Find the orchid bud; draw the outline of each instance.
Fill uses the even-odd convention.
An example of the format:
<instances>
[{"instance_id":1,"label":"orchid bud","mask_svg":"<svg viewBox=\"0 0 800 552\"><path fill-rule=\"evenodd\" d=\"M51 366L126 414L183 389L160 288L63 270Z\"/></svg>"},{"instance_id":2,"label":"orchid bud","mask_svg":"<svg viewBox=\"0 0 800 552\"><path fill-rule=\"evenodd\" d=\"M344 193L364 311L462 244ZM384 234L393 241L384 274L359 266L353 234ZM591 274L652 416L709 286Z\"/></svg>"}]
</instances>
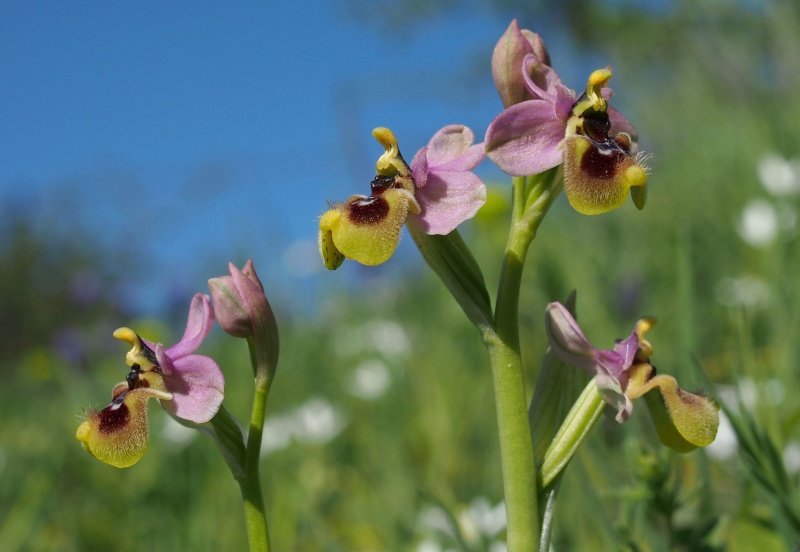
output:
<instances>
[{"instance_id":1,"label":"orchid bud","mask_svg":"<svg viewBox=\"0 0 800 552\"><path fill-rule=\"evenodd\" d=\"M494 82L505 108L533 98L525 85L524 71L527 69L533 81L546 88L543 66L550 66L550 57L544 43L538 34L526 29L520 30L517 20L514 19L495 47L492 57L492 71ZM526 56L532 54L535 58L535 63L529 64L525 70L523 60Z\"/></svg>"},{"instance_id":2,"label":"orchid bud","mask_svg":"<svg viewBox=\"0 0 800 552\"><path fill-rule=\"evenodd\" d=\"M252 259L249 259L241 271L233 264L229 263L230 275L210 279L208 283L210 292L214 302L215 311L217 320L225 332L235 337L248 338L254 336L254 329L257 323L256 318L260 318L272 321L267 324L275 326L273 313L264 293L262 285L253 267Z\"/></svg>"}]
</instances>

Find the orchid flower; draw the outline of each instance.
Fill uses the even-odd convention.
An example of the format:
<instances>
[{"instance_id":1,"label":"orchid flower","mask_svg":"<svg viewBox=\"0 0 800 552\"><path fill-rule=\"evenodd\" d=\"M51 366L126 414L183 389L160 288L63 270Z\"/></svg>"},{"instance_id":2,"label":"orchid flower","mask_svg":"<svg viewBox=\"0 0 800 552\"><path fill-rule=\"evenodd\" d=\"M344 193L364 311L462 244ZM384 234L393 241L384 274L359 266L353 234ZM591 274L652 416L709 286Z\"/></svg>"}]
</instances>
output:
<instances>
[{"instance_id":1,"label":"orchid flower","mask_svg":"<svg viewBox=\"0 0 800 552\"><path fill-rule=\"evenodd\" d=\"M505 104L512 98L531 98L510 104L488 127L485 138L487 156L505 172L513 176L535 175L564 163L564 188L570 204L583 214L599 214L621 206L629 190L638 209L644 208L647 175L646 156L637 154L636 131L626 118L607 104L612 92L605 88L611 76L610 68L597 70L590 75L585 92L580 97L563 85L560 78L548 64L550 56L535 52L532 37L525 40L513 39L517 32L512 25L497 46L493 62L495 81ZM522 79L497 78L518 71ZM519 91L518 79L524 84L524 94ZM497 55L497 48L508 53L502 57ZM515 61L526 51L521 63Z\"/></svg>"},{"instance_id":2,"label":"orchid flower","mask_svg":"<svg viewBox=\"0 0 800 552\"><path fill-rule=\"evenodd\" d=\"M595 375L598 388L604 400L616 410L616 421L621 423L627 420L633 408L633 400L644 396L656 426L659 437L664 444L680 452L687 452L697 447L709 445L715 438L718 426L718 405L712 399L680 389L675 378L665 375L656 375L656 371L649 361L654 349L643 336L657 322L652 318L644 318L638 321L628 337L618 341L612 350L599 350L587 339L576 321L565 306L558 302L548 305L546 317L546 330L553 353L567 364L586 369Z\"/></svg>"},{"instance_id":3,"label":"orchid flower","mask_svg":"<svg viewBox=\"0 0 800 552\"><path fill-rule=\"evenodd\" d=\"M198 292L191 302L186 329L180 342L167 348L160 344L154 344L141 338L130 328L118 328L113 336L130 344L132 349L126 354L126 362L132 368L126 379L112 390L113 401L101 411L90 410L86 419L77 430L76 437L91 454L103 461L117 467L125 467L135 464L145 452L148 439L147 398L162 399L162 405L176 416L199 424L207 422L216 414L222 402L224 391L224 378L215 361L209 357L192 354L200 345L210 331L214 321L214 314L208 297Z\"/></svg>"},{"instance_id":4,"label":"orchid flower","mask_svg":"<svg viewBox=\"0 0 800 552\"><path fill-rule=\"evenodd\" d=\"M389 129L381 127L374 130L373 135L386 150L376 162L376 175L371 184L370 196L353 195L346 202L334 204L320 219L319 249L326 267L335 271L347 257L366 265L378 265L389 259L398 245L402 227L411 215L415 224L429 234L449 234L463 221L473 216L486 200L485 184L471 172L485 157L483 144L475 144L473 131L462 125L450 125L437 132L427 145L416 154L410 168L400 152L396 137Z\"/></svg>"}]
</instances>

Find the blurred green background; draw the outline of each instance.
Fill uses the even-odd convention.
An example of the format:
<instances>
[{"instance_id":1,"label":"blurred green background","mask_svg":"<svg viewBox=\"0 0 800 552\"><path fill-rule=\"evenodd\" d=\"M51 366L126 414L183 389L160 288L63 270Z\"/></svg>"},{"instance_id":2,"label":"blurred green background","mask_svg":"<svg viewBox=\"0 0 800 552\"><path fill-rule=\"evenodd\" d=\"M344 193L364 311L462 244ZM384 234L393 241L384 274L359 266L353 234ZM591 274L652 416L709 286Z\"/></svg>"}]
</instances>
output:
<instances>
[{"instance_id":1,"label":"blurred green background","mask_svg":"<svg viewBox=\"0 0 800 552\"><path fill-rule=\"evenodd\" d=\"M739 440L726 416L714 447L682 456L660 447L645 409L637 405L628 424L603 420L570 466L559 494L554 550L786 550L800 543L797 486L800 469L800 283L800 245L797 222L800 194L800 8L792 1L649 2L644 6L624 0L601 4L575 0L558 5L498 0L493 5L498 17L519 17L522 26L534 29L543 12L558 20L574 51L590 51L598 66L613 64L615 89L640 133L642 148L654 153L648 207L640 213L631 205L597 218L578 215L560 198L543 224L529 256L520 311L528 390L531 395L546 343L542 323L545 305L578 289L578 315L590 339L603 349L627 334L638 316L655 315L660 323L648 336L655 349L653 364L688 388L714 394L732 409ZM337 273L316 275L313 308L298 308L285 275L265 268L270 251L250 251L280 322L282 357L267 409L262 475L274 551L502 550L504 521L491 377L480 338L438 281L407 248L380 269L352 272L348 282ZM153 319L119 299L146 267L135 257L77 229L67 212L30 211L4 199L0 221L0 371L0 551L175 550L244 550L246 543L238 488L211 441L176 425L152 403L150 449L137 466L121 471L91 459L73 437L83 408L105 406L111 387L125 376L124 346L111 338L112 329L126 324L151 340L170 343L180 337L191 293L177 296ZM483 267L490 293L495 291L508 217L509 184L493 178L488 205L461 231ZM249 411L250 374L246 346L216 329L200 351L217 359L227 377L225 406L243 420ZM458 1L352 2L352 12L380 29L432 18L471 7ZM225 274L225 265L208 263L196 271L205 278ZM479 63L481 79L490 79L488 50ZM567 55L550 47L555 67ZM240 265L246 258L238 250L230 254Z\"/></svg>"}]
</instances>

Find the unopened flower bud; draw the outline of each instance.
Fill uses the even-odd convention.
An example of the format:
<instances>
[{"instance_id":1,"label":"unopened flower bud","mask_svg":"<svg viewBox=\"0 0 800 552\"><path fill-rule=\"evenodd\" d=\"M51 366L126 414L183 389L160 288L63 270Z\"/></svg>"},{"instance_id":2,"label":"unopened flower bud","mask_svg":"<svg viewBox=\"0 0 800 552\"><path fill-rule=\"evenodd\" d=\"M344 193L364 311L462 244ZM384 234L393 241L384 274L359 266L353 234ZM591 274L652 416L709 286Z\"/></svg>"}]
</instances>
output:
<instances>
[{"instance_id":1,"label":"unopened flower bud","mask_svg":"<svg viewBox=\"0 0 800 552\"><path fill-rule=\"evenodd\" d=\"M264 318L272 321L274 326L274 318L269 304L264 294L262 285L254 270L252 260L248 260L241 272L234 264L229 263L230 275L210 279L208 283L210 292L214 303L216 318L223 330L234 337L244 338L253 337L256 322L253 318Z\"/></svg>"},{"instance_id":2,"label":"unopened flower bud","mask_svg":"<svg viewBox=\"0 0 800 552\"><path fill-rule=\"evenodd\" d=\"M492 71L494 82L505 108L533 98L525 85L524 66L524 60L526 56L533 55L536 61L527 65L528 74L534 82L546 89L546 72L550 65L550 59L549 54L541 38L538 34L526 29L520 29L516 18L511 23L495 47L492 57Z\"/></svg>"}]
</instances>

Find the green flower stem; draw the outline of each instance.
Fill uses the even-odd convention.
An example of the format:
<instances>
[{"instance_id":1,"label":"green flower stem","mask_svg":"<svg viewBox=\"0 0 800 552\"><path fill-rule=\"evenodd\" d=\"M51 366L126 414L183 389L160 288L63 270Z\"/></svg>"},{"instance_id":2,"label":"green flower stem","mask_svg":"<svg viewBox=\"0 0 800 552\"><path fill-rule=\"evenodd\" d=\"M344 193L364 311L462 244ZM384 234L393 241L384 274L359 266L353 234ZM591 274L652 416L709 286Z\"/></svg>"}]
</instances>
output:
<instances>
[{"instance_id":1,"label":"green flower stem","mask_svg":"<svg viewBox=\"0 0 800 552\"><path fill-rule=\"evenodd\" d=\"M244 504L244 511L250 552L261 551L270 551L269 534L260 479L260 453L267 399L275 367L273 363L277 360L277 355L270 355L267 347L258 343L252 338L247 339L255 374L255 389L245 453L244 470L244 477L238 480Z\"/></svg>"},{"instance_id":2,"label":"green flower stem","mask_svg":"<svg viewBox=\"0 0 800 552\"><path fill-rule=\"evenodd\" d=\"M538 549L539 523L534 459L527 412L527 400L519 352L519 343L515 347L502 338L499 331L497 337L487 343L493 376L506 510L507 516L507 535L508 551L513 552L534 550Z\"/></svg>"},{"instance_id":3,"label":"green flower stem","mask_svg":"<svg viewBox=\"0 0 800 552\"><path fill-rule=\"evenodd\" d=\"M596 378L592 378L583 391L568 414L545 454L544 460L540 472L541 489L546 489L564 469L571 459L599 418L605 407L605 403L597 387Z\"/></svg>"},{"instance_id":4,"label":"green flower stem","mask_svg":"<svg viewBox=\"0 0 800 552\"><path fill-rule=\"evenodd\" d=\"M538 492L528 413L528 406L520 353L519 324L519 295L524 265L528 249L545 214L560 190L553 190L554 170L530 179L515 177L512 181L513 194L512 219L502 267L495 312L495 334L485 338L492 369L501 453L501 459L508 524L507 533L508 548L512 552L538 549L539 535Z\"/></svg>"}]
</instances>

